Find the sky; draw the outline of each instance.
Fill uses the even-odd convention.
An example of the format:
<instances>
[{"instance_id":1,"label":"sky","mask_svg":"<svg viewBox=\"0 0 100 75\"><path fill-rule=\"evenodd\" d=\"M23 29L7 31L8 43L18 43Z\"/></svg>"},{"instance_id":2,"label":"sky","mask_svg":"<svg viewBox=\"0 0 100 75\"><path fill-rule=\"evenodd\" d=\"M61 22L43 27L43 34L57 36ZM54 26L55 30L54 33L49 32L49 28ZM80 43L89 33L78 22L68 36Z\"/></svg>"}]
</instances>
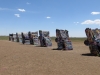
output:
<instances>
[{"instance_id":1,"label":"sky","mask_svg":"<svg viewBox=\"0 0 100 75\"><path fill-rule=\"evenodd\" d=\"M17 33L23 32L34 31L32 32L42 30L46 31L50 31L50 36L56 36L56 29L65 29L69 31L69 36L72 37L86 37L85 30L87 28L95 29L96 28L100 29L100 0L0 0L0 35L9 35L9 33L14 33L19 32Z\"/></svg>"}]
</instances>

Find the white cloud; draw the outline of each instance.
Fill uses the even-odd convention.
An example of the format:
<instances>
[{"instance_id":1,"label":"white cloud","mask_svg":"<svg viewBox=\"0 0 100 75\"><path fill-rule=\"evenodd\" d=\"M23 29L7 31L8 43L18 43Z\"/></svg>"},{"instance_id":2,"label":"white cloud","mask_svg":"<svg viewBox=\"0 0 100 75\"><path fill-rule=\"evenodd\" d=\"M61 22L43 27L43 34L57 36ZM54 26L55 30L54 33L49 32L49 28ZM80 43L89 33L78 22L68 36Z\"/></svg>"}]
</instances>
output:
<instances>
[{"instance_id":1,"label":"white cloud","mask_svg":"<svg viewBox=\"0 0 100 75\"><path fill-rule=\"evenodd\" d=\"M100 25L100 19L96 19L94 20L87 20L81 23L82 24L93 24Z\"/></svg>"},{"instance_id":2,"label":"white cloud","mask_svg":"<svg viewBox=\"0 0 100 75\"><path fill-rule=\"evenodd\" d=\"M15 9L5 8L1 8L0 6L0 11L10 11L15 12L19 11L22 12L31 13L35 14L36 13L37 14L42 12L32 11L27 11L24 9Z\"/></svg>"},{"instance_id":3,"label":"white cloud","mask_svg":"<svg viewBox=\"0 0 100 75\"><path fill-rule=\"evenodd\" d=\"M92 15L96 15L100 14L100 12L91 12Z\"/></svg>"},{"instance_id":4,"label":"white cloud","mask_svg":"<svg viewBox=\"0 0 100 75\"><path fill-rule=\"evenodd\" d=\"M79 22L73 22L77 25Z\"/></svg>"},{"instance_id":5,"label":"white cloud","mask_svg":"<svg viewBox=\"0 0 100 75\"><path fill-rule=\"evenodd\" d=\"M0 6L0 11L15 11L17 10L6 8L1 8Z\"/></svg>"},{"instance_id":6,"label":"white cloud","mask_svg":"<svg viewBox=\"0 0 100 75\"><path fill-rule=\"evenodd\" d=\"M20 14L13 14L17 17L20 17Z\"/></svg>"},{"instance_id":7,"label":"white cloud","mask_svg":"<svg viewBox=\"0 0 100 75\"><path fill-rule=\"evenodd\" d=\"M75 22L78 23L80 22Z\"/></svg>"},{"instance_id":8,"label":"white cloud","mask_svg":"<svg viewBox=\"0 0 100 75\"><path fill-rule=\"evenodd\" d=\"M45 17L48 19L52 18L48 16L49 17Z\"/></svg>"},{"instance_id":9,"label":"white cloud","mask_svg":"<svg viewBox=\"0 0 100 75\"><path fill-rule=\"evenodd\" d=\"M6 8L0 8L0 10L9 10Z\"/></svg>"},{"instance_id":10,"label":"white cloud","mask_svg":"<svg viewBox=\"0 0 100 75\"><path fill-rule=\"evenodd\" d=\"M24 9L18 9L18 11L23 12L27 11Z\"/></svg>"},{"instance_id":11,"label":"white cloud","mask_svg":"<svg viewBox=\"0 0 100 75\"><path fill-rule=\"evenodd\" d=\"M27 2L26 4L28 5L32 3Z\"/></svg>"},{"instance_id":12,"label":"white cloud","mask_svg":"<svg viewBox=\"0 0 100 75\"><path fill-rule=\"evenodd\" d=\"M76 23L80 23L78 22L73 22Z\"/></svg>"}]
</instances>

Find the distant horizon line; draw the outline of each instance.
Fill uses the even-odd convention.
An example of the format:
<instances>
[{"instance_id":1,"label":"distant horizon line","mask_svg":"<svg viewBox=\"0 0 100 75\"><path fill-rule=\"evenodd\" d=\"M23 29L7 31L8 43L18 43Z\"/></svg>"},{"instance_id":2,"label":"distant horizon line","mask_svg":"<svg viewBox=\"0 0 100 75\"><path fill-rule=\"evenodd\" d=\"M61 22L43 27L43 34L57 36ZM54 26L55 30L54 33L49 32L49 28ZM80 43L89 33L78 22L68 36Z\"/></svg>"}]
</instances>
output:
<instances>
[{"instance_id":1,"label":"distant horizon line","mask_svg":"<svg viewBox=\"0 0 100 75\"><path fill-rule=\"evenodd\" d=\"M70 38L87 38L85 37L78 37L73 36L73 37ZM0 35L1 36L9 36L7 35ZM57 37L55 36L49 36L52 37ZM69 37L70 37L70 36L69 35Z\"/></svg>"}]
</instances>

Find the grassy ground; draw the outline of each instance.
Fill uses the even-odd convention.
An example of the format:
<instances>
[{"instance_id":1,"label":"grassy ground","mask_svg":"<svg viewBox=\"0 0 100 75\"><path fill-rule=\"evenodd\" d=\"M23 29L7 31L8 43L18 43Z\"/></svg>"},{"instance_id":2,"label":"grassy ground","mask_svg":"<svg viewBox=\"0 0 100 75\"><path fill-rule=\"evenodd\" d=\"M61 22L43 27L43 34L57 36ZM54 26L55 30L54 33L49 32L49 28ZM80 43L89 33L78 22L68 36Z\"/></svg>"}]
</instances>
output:
<instances>
[{"instance_id":1,"label":"grassy ground","mask_svg":"<svg viewBox=\"0 0 100 75\"><path fill-rule=\"evenodd\" d=\"M7 36L0 36L0 40L8 40L9 37Z\"/></svg>"},{"instance_id":2,"label":"grassy ground","mask_svg":"<svg viewBox=\"0 0 100 75\"><path fill-rule=\"evenodd\" d=\"M87 38L70 38L71 41L83 41ZM52 40L55 40L55 37L51 37Z\"/></svg>"},{"instance_id":3,"label":"grassy ground","mask_svg":"<svg viewBox=\"0 0 100 75\"><path fill-rule=\"evenodd\" d=\"M73 41L83 41L87 38L70 38L72 42ZM7 36L0 36L0 40L8 40L10 38ZM55 37L51 37L52 40L55 40Z\"/></svg>"}]
</instances>

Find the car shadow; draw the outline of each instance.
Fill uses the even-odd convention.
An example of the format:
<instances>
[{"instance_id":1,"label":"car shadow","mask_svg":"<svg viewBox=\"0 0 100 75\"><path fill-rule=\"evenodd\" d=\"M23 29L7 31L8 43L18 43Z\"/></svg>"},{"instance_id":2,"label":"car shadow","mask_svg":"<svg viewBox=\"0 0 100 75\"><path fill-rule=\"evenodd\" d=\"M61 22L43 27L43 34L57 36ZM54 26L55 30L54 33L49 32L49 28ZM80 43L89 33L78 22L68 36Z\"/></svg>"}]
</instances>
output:
<instances>
[{"instance_id":1,"label":"car shadow","mask_svg":"<svg viewBox=\"0 0 100 75\"><path fill-rule=\"evenodd\" d=\"M37 47L47 47L45 46L34 46Z\"/></svg>"},{"instance_id":2,"label":"car shadow","mask_svg":"<svg viewBox=\"0 0 100 75\"><path fill-rule=\"evenodd\" d=\"M70 51L68 50L60 49L56 48L51 49L53 50L64 51Z\"/></svg>"},{"instance_id":3,"label":"car shadow","mask_svg":"<svg viewBox=\"0 0 100 75\"><path fill-rule=\"evenodd\" d=\"M93 55L90 53L86 53L84 54L80 54L83 56L95 56L97 55Z\"/></svg>"}]
</instances>

